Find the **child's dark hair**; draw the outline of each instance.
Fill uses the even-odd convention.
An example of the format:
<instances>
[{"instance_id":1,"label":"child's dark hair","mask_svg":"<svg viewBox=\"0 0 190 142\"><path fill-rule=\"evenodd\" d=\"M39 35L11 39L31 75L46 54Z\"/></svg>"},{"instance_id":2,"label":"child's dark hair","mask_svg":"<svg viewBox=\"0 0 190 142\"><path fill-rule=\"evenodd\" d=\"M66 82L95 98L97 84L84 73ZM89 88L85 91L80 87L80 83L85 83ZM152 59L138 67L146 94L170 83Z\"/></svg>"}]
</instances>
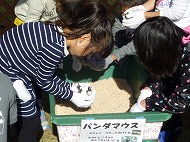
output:
<instances>
[{"instance_id":1,"label":"child's dark hair","mask_svg":"<svg viewBox=\"0 0 190 142\"><path fill-rule=\"evenodd\" d=\"M59 13L59 18L66 21L66 22L70 22L73 17L75 17L85 4L88 1L84 0L56 0L56 8L58 15Z\"/></svg>"},{"instance_id":2,"label":"child's dark hair","mask_svg":"<svg viewBox=\"0 0 190 142\"><path fill-rule=\"evenodd\" d=\"M169 18L165 17L154 17L147 20L140 25L139 26L136 30L134 34L134 45L136 49L138 56L145 67L150 73L151 75L160 80L161 79L165 77L170 76L176 71L178 66L178 62L180 58L181 53L180 52L183 46L182 39L183 36L188 36L188 33L187 33L182 29L175 25Z\"/></svg>"},{"instance_id":3,"label":"child's dark hair","mask_svg":"<svg viewBox=\"0 0 190 142\"><path fill-rule=\"evenodd\" d=\"M55 24L62 28L62 29L67 28L71 31L66 33L67 32L61 33L68 39L76 39L80 37L85 34L91 33L91 41L88 47L84 52L85 53L93 53L98 52L103 56L101 57L106 57L112 52L113 48L113 40L110 21L107 17L107 11L106 7L102 4L98 2L90 2L86 4L83 7L76 16L72 19L71 23L68 23L63 20L56 21Z\"/></svg>"},{"instance_id":4,"label":"child's dark hair","mask_svg":"<svg viewBox=\"0 0 190 142\"><path fill-rule=\"evenodd\" d=\"M144 4L147 0L120 0L119 3L120 6L124 6L128 8L129 8L140 5Z\"/></svg>"}]
</instances>

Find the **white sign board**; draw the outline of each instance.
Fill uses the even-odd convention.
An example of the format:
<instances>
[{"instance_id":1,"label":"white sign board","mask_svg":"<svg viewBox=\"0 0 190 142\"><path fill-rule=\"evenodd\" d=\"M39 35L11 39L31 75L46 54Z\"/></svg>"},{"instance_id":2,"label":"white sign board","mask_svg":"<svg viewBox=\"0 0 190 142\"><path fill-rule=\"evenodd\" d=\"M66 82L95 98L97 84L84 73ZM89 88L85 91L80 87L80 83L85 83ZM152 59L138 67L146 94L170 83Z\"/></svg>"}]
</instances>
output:
<instances>
[{"instance_id":1,"label":"white sign board","mask_svg":"<svg viewBox=\"0 0 190 142\"><path fill-rule=\"evenodd\" d=\"M142 142L143 134L146 122L146 119L110 119L108 120L82 120L81 122L80 141L81 142Z\"/></svg>"}]
</instances>

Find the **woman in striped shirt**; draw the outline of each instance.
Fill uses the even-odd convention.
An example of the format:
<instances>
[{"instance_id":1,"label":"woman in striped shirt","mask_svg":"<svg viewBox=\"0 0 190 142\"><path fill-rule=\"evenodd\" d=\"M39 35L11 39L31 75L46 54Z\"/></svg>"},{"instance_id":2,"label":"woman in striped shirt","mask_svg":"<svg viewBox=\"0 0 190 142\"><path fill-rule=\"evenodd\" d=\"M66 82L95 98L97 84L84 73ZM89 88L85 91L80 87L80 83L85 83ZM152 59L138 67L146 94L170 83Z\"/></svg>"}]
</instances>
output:
<instances>
[{"instance_id":1,"label":"woman in striped shirt","mask_svg":"<svg viewBox=\"0 0 190 142\"><path fill-rule=\"evenodd\" d=\"M72 83L69 83L61 79L55 75L55 71L65 57L69 54L77 56L85 56L91 53L99 52L102 57L107 57L111 52L113 47L111 25L107 17L107 10L101 3L91 2L93 3L86 4L70 24L60 20L53 23L31 22L15 27L6 32L0 39L0 56L1 60L0 65L0 71L8 76L12 80L13 84L19 80L22 81L27 89L22 91L15 84L15 88L19 97L17 97L18 111L18 122L20 127L19 132L19 142L35 142L38 129L40 126L40 117L39 119L36 99L36 94L33 85L36 84L45 91L59 97L60 99L72 101L77 107L89 107L93 102L95 98L85 98L82 94L71 91ZM28 97L23 96L24 92L29 93Z\"/></svg>"}]
</instances>

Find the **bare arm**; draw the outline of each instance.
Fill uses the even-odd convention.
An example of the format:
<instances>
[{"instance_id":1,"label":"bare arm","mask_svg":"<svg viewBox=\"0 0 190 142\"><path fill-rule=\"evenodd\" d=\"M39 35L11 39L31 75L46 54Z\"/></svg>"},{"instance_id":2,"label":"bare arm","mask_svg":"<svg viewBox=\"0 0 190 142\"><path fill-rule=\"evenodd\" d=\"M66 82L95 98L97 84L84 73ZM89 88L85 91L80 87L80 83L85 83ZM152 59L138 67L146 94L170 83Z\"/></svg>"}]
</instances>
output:
<instances>
[{"instance_id":1,"label":"bare arm","mask_svg":"<svg viewBox=\"0 0 190 142\"><path fill-rule=\"evenodd\" d=\"M153 12L145 12L144 15L145 19L148 19L152 17L160 16L160 11L157 11Z\"/></svg>"},{"instance_id":2,"label":"bare arm","mask_svg":"<svg viewBox=\"0 0 190 142\"><path fill-rule=\"evenodd\" d=\"M148 0L148 1L143 4L143 5L147 12L148 11L153 10L155 5L155 0Z\"/></svg>"},{"instance_id":3,"label":"bare arm","mask_svg":"<svg viewBox=\"0 0 190 142\"><path fill-rule=\"evenodd\" d=\"M145 19L147 19L153 17L160 16L160 12L158 11L152 12L148 12L149 11L153 10L155 6L155 0L148 0L147 2L142 5L145 7L145 8L147 12L146 12L144 14Z\"/></svg>"}]
</instances>

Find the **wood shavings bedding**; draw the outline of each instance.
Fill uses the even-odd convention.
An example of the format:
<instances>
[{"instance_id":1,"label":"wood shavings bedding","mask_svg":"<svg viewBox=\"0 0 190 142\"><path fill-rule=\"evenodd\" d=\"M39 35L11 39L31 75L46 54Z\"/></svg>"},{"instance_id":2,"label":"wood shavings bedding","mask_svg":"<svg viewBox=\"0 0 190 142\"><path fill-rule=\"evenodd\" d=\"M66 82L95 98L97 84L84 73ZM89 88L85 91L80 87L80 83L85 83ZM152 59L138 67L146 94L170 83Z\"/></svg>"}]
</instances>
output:
<instances>
[{"instance_id":1,"label":"wood shavings bedding","mask_svg":"<svg viewBox=\"0 0 190 142\"><path fill-rule=\"evenodd\" d=\"M126 80L127 79L108 78L110 79L105 79L96 81L94 82L90 82L90 83L96 90L96 95L94 103L92 104L90 108L85 108L87 109L81 108L77 108L72 102L68 101L61 101L58 99L56 99L55 111L56 115L65 115L84 114L93 114L112 113L124 113L128 111L130 107L134 102L134 100L132 94L132 90Z\"/></svg>"}]
</instances>

